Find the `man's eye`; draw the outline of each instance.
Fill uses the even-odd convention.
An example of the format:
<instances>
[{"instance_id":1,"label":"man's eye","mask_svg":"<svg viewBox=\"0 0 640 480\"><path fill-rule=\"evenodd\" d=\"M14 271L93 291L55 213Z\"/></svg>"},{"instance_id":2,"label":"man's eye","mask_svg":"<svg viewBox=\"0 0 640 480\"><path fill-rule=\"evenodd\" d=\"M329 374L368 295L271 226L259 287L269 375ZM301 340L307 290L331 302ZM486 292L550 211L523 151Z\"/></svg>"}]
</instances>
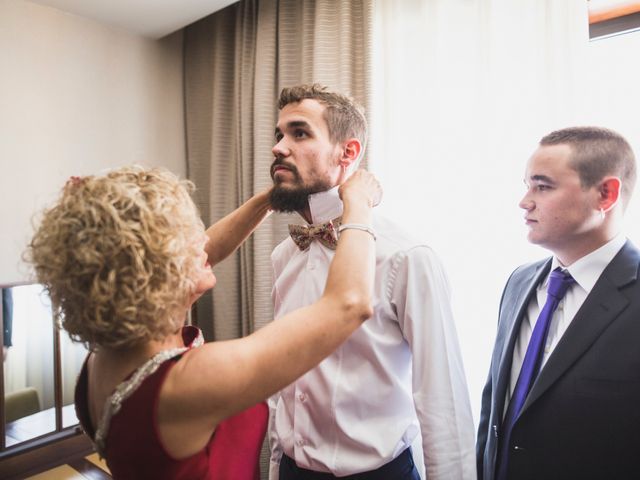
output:
<instances>
[{"instance_id":1,"label":"man's eye","mask_svg":"<svg viewBox=\"0 0 640 480\"><path fill-rule=\"evenodd\" d=\"M547 191L551 189L552 188L548 185L546 185L540 184L542 185L537 185L535 188L539 191Z\"/></svg>"},{"instance_id":2,"label":"man's eye","mask_svg":"<svg viewBox=\"0 0 640 480\"><path fill-rule=\"evenodd\" d=\"M284 136L280 133L278 133L275 135L275 139L276 143L280 141L283 137Z\"/></svg>"},{"instance_id":3,"label":"man's eye","mask_svg":"<svg viewBox=\"0 0 640 480\"><path fill-rule=\"evenodd\" d=\"M307 135L306 131L302 130L295 130L294 133L294 137L297 138L305 138Z\"/></svg>"}]
</instances>

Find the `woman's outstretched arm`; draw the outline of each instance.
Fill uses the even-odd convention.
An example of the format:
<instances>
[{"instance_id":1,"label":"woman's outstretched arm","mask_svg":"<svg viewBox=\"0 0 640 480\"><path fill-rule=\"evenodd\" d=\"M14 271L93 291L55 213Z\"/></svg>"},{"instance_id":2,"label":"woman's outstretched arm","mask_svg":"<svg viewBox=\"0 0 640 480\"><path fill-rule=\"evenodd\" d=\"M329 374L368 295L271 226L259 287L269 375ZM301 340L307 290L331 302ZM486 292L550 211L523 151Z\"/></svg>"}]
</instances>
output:
<instances>
[{"instance_id":1,"label":"woman's outstretched arm","mask_svg":"<svg viewBox=\"0 0 640 480\"><path fill-rule=\"evenodd\" d=\"M266 190L253 196L239 207L209 227L206 231L209 240L206 247L207 253L209 257L208 261L212 266L223 260L237 249L270 213L269 194L270 190Z\"/></svg>"}]
</instances>

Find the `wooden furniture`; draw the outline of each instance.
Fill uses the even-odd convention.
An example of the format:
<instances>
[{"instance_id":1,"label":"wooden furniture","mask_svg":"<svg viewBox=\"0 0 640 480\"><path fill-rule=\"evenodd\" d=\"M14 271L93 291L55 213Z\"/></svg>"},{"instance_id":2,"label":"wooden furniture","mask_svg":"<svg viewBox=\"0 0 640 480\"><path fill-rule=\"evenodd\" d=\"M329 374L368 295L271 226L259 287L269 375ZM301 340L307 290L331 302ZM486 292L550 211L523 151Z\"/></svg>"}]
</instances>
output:
<instances>
[{"instance_id":1,"label":"wooden furniture","mask_svg":"<svg viewBox=\"0 0 640 480\"><path fill-rule=\"evenodd\" d=\"M37 413L41 410L39 398L37 390L32 387L27 387L4 396L5 412L5 421L8 423L27 416Z\"/></svg>"}]
</instances>

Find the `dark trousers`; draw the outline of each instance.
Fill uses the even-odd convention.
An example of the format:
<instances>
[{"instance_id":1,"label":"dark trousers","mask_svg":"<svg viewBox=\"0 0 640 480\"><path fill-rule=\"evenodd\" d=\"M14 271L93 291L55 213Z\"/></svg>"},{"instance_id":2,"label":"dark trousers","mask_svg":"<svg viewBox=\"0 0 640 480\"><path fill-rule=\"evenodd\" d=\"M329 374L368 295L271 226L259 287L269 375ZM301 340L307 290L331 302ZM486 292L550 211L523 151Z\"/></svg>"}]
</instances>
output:
<instances>
[{"instance_id":1,"label":"dark trousers","mask_svg":"<svg viewBox=\"0 0 640 480\"><path fill-rule=\"evenodd\" d=\"M341 477L337 477L329 473L317 472L305 469L297 466L294 460L286 455L282 456L279 472L279 480L327 480L331 479L348 480L420 480L420 477L415 466L410 449L408 448L393 460L375 470Z\"/></svg>"}]
</instances>

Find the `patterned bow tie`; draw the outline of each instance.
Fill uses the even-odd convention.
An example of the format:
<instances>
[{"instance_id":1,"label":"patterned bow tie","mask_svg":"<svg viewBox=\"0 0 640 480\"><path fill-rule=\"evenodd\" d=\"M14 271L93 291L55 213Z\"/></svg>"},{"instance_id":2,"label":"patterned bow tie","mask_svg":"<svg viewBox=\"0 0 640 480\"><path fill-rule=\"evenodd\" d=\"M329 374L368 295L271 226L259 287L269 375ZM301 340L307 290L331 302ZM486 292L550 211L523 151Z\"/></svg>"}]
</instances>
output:
<instances>
[{"instance_id":1,"label":"patterned bow tie","mask_svg":"<svg viewBox=\"0 0 640 480\"><path fill-rule=\"evenodd\" d=\"M337 246L338 237L337 236L337 228L340 223L340 218L331 221L316 225L299 225L291 224L288 226L290 234L294 242L302 252L307 250L313 240L318 240L321 244L330 249L335 250Z\"/></svg>"}]
</instances>

